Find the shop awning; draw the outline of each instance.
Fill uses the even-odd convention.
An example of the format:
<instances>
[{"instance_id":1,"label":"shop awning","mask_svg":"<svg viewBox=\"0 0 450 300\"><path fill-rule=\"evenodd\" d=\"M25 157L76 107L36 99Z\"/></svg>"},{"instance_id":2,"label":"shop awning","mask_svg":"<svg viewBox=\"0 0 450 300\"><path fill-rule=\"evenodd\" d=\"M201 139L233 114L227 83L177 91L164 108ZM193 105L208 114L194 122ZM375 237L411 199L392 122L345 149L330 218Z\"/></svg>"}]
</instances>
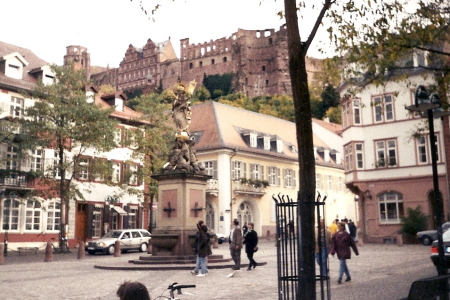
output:
<instances>
[{"instance_id":1,"label":"shop awning","mask_svg":"<svg viewBox=\"0 0 450 300\"><path fill-rule=\"evenodd\" d=\"M113 209L118 213L121 215L127 215L127 212L120 207L118 206L113 206Z\"/></svg>"}]
</instances>

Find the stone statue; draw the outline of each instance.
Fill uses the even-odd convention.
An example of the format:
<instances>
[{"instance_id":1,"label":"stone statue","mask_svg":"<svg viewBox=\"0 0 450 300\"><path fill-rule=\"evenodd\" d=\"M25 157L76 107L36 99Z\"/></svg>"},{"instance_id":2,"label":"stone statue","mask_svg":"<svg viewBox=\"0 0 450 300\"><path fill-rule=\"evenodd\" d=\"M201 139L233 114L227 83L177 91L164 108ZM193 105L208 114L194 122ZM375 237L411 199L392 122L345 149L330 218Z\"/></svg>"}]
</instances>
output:
<instances>
[{"instance_id":1,"label":"stone statue","mask_svg":"<svg viewBox=\"0 0 450 300\"><path fill-rule=\"evenodd\" d=\"M191 119L190 98L191 98L196 86L195 79L187 85L181 82L179 82L172 88L166 92L166 100L172 101L172 117L176 127L175 140L168 160L163 167L162 173L193 173L204 174L204 166L198 163L195 151L191 149L196 143L190 139L188 129Z\"/></svg>"}]
</instances>

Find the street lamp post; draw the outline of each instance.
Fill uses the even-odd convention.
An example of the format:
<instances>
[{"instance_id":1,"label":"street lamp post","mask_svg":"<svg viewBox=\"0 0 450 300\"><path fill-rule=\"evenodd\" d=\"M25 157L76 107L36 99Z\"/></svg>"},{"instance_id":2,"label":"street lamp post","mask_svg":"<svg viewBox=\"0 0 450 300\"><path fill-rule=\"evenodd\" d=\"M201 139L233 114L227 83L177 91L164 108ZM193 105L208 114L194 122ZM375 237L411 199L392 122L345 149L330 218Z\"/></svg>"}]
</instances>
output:
<instances>
[{"instance_id":1,"label":"street lamp post","mask_svg":"<svg viewBox=\"0 0 450 300\"><path fill-rule=\"evenodd\" d=\"M407 107L406 109L413 112L419 112L422 116L426 116L428 119L430 139L430 147L432 163L433 187L434 214L436 221L437 229L438 251L438 260L439 262L437 267L438 275L443 275L447 274L448 268L447 268L443 244L442 230L443 210L443 202L439 187L437 165L437 151L434 127L434 118L449 116L450 112L442 110L441 103L437 94L433 94L429 95L424 86L418 86L415 93L415 104Z\"/></svg>"}]
</instances>

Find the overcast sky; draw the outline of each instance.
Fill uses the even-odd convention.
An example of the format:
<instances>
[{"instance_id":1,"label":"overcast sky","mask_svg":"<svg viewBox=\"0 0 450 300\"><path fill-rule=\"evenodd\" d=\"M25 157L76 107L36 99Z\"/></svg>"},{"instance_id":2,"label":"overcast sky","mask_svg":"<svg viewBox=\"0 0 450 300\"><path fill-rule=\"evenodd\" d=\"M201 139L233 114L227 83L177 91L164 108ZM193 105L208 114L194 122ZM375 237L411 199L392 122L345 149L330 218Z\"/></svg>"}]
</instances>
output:
<instances>
[{"instance_id":1,"label":"overcast sky","mask_svg":"<svg viewBox=\"0 0 450 300\"><path fill-rule=\"evenodd\" d=\"M177 54L179 53L179 39L190 38L190 42L195 44L230 36L239 28L251 30L278 29L284 22L275 14L283 8L283 0L262 0L262 5L259 0L141 0L149 11L147 17L140 9L139 0L9 0L2 1L0 23L0 41L30 49L39 57L50 63L62 64L67 45L77 45L86 47L91 56L91 65L117 67L122 60L130 43L139 48L143 47L149 38L156 43L166 41L170 38ZM318 12L308 14L311 19L300 19L300 28L310 30ZM152 3L162 3L155 16L156 21L149 20ZM326 32L322 27L316 41L323 40L328 44ZM308 52L308 56L321 57L314 46Z\"/></svg>"}]
</instances>

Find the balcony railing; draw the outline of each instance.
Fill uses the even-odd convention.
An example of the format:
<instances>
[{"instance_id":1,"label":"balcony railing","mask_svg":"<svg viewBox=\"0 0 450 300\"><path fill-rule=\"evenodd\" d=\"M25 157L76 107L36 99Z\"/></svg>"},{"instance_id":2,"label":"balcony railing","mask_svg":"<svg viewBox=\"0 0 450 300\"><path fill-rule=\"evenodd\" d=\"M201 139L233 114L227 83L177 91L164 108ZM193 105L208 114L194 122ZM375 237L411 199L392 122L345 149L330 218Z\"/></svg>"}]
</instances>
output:
<instances>
[{"instance_id":1,"label":"balcony railing","mask_svg":"<svg viewBox=\"0 0 450 300\"><path fill-rule=\"evenodd\" d=\"M26 187L34 187L35 183L35 176L14 174L8 174L7 176L3 175L0 174L0 185L5 186Z\"/></svg>"},{"instance_id":2,"label":"balcony railing","mask_svg":"<svg viewBox=\"0 0 450 300\"><path fill-rule=\"evenodd\" d=\"M260 195L264 195L265 193L265 189L263 185L258 186L250 183L242 183L241 181L237 180L238 181L233 181L233 191L236 193L247 194Z\"/></svg>"}]
</instances>

